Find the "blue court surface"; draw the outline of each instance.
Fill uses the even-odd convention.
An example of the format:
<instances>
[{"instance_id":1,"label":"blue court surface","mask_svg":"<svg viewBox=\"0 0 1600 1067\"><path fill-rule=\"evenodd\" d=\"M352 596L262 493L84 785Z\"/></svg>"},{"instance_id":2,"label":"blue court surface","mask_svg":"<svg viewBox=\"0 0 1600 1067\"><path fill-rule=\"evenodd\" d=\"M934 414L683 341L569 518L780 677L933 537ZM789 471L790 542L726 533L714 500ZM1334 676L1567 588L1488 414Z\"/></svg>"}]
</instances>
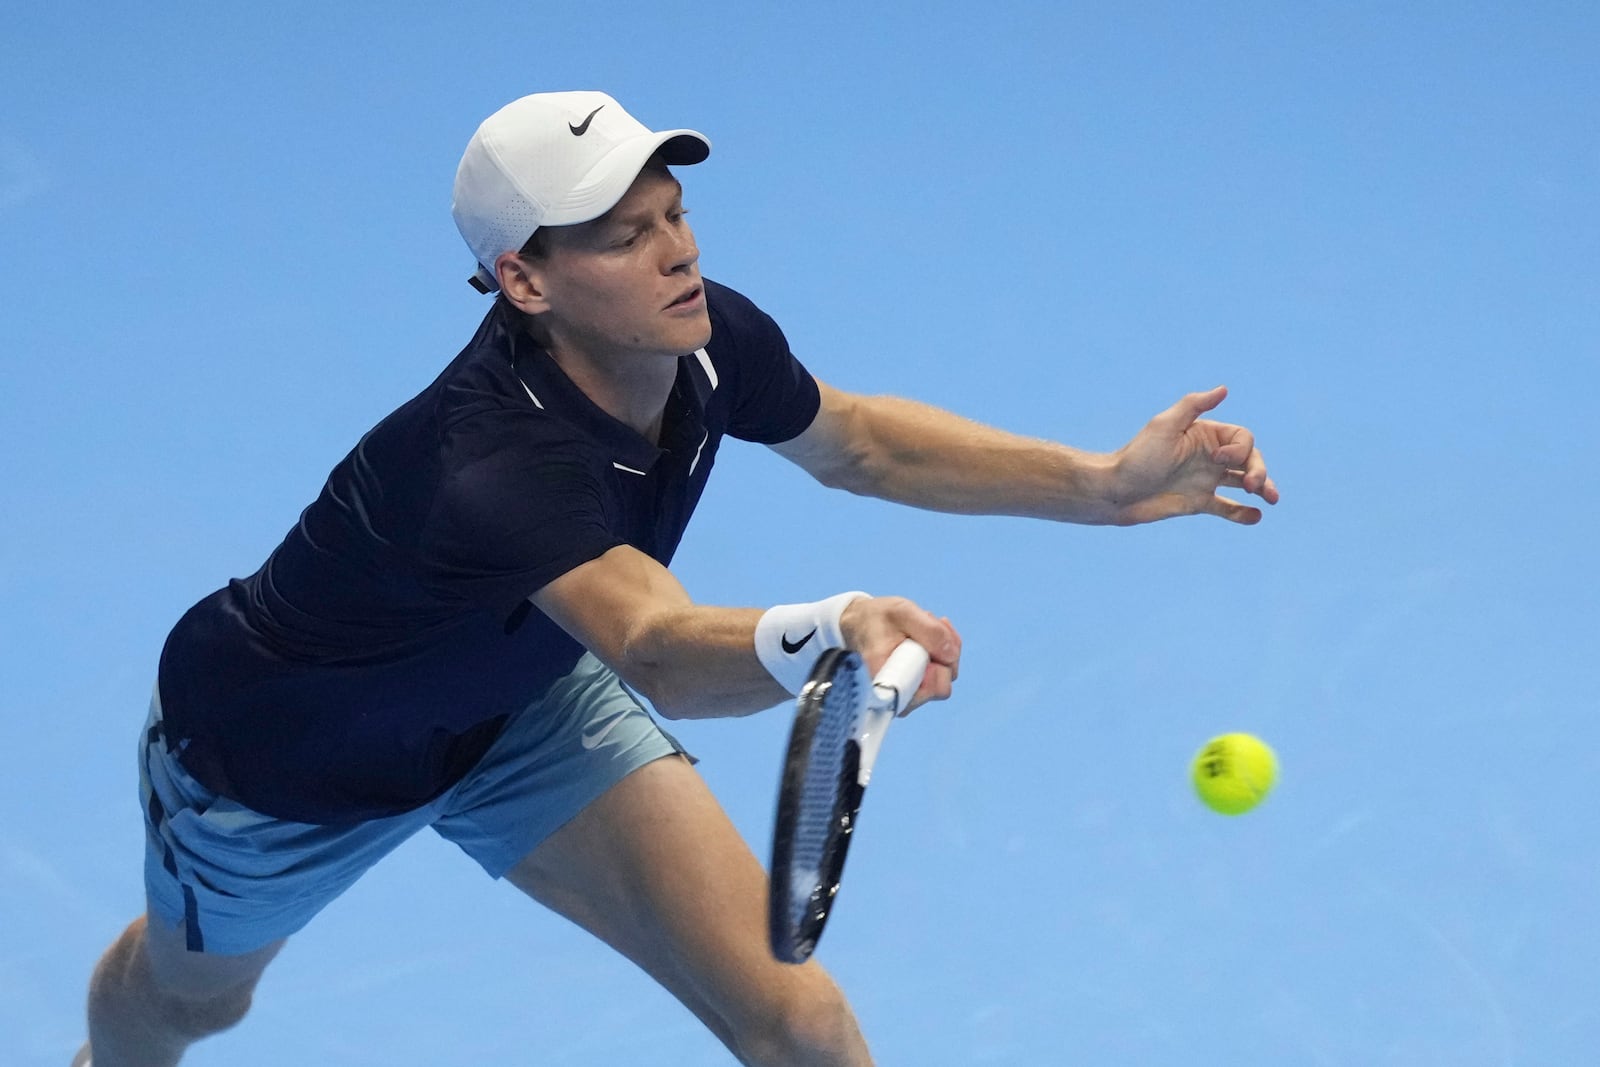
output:
<instances>
[{"instance_id":1,"label":"blue court surface","mask_svg":"<svg viewBox=\"0 0 1600 1067\"><path fill-rule=\"evenodd\" d=\"M898 724L880 758L837 913L818 954L850 994L881 1063L1541 1067L1590 1063L1600 1043L1595 967L1600 955L1600 585L1594 549L1600 518L1600 10L1591 4L1216 4L640 5L591 0L545 4L23 5L0 16L0 421L8 440L0 562L7 770L0 789L0 1064L65 1067L82 1036L82 990L93 959L142 905L133 751L162 639L188 604L258 565L363 430L427 383L470 336L486 307L448 212L454 165L480 119L536 89L604 88L648 124L703 129L716 146L708 163L682 172L706 275L738 287L773 314L816 375L847 390L907 395L1022 432L1109 451L1186 391L1229 385L1219 417L1254 429L1284 499L1253 529L1202 517L1128 530L925 514L823 490L767 450L730 442L674 568L699 601L760 606L857 588L909 596L955 621L967 645L956 697ZM289 945L242 1028L197 1048L186 1063L204 1065L713 1064L730 1061L690 1014L619 958L430 838L410 842ZM765 856L788 717L783 711L677 730L756 853ZM1283 779L1262 808L1228 819L1196 803L1186 766L1206 738L1232 729L1258 733L1278 749Z\"/></svg>"}]
</instances>

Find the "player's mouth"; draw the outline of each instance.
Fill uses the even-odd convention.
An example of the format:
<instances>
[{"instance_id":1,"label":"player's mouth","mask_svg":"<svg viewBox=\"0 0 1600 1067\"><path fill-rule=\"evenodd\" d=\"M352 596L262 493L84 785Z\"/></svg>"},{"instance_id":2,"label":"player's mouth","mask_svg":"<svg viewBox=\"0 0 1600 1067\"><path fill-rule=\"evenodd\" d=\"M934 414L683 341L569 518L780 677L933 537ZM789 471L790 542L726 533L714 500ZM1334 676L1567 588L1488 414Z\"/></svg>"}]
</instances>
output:
<instances>
[{"instance_id":1,"label":"player's mouth","mask_svg":"<svg viewBox=\"0 0 1600 1067\"><path fill-rule=\"evenodd\" d=\"M697 285L686 291L666 306L665 310L673 311L698 309L704 305L703 288Z\"/></svg>"}]
</instances>

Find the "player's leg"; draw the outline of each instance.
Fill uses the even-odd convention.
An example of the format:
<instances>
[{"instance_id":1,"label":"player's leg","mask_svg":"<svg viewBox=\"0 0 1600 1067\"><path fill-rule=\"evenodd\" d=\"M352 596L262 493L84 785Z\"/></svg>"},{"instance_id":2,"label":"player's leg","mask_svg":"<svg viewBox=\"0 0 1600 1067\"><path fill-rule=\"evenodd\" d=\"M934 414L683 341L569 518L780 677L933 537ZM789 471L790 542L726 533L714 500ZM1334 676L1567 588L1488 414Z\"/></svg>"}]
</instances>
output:
<instances>
[{"instance_id":1,"label":"player's leg","mask_svg":"<svg viewBox=\"0 0 1600 1067\"><path fill-rule=\"evenodd\" d=\"M100 960L91 978L88 1004L89 1036L93 1067L169 1067L177 1062L191 1043L236 1025L246 1014L259 978L285 942L279 940L249 953L226 955L187 951L184 925L171 926L158 917L140 916L121 935Z\"/></svg>"},{"instance_id":2,"label":"player's leg","mask_svg":"<svg viewBox=\"0 0 1600 1067\"><path fill-rule=\"evenodd\" d=\"M793 968L772 959L765 931L766 875L674 740L664 733L604 665L587 655L536 704L511 719L488 755L443 803L446 813L434 826L497 877L503 877L620 950L672 992L747 1064L862 1064L870 1062L853 1015L836 985L815 963Z\"/></svg>"},{"instance_id":3,"label":"player's leg","mask_svg":"<svg viewBox=\"0 0 1600 1067\"><path fill-rule=\"evenodd\" d=\"M870 1064L868 1049L845 998L830 977L814 961L798 966L779 963L772 957L766 936L766 874L694 769L681 757L665 757L634 771L531 852L505 876L533 898L559 912L626 955L690 1008L745 1064Z\"/></svg>"},{"instance_id":4,"label":"player's leg","mask_svg":"<svg viewBox=\"0 0 1600 1067\"><path fill-rule=\"evenodd\" d=\"M159 698L153 701L139 749L140 791L146 831L145 870L147 914L129 926L99 962L91 979L88 1002L90 1042L78 1060L92 1059L93 1067L135 1067L176 1063L189 1043L238 1023L247 1011L261 974L285 941L387 853L435 818L427 808L404 816L339 826L310 825L271 818L215 793L193 777L166 745Z\"/></svg>"}]
</instances>

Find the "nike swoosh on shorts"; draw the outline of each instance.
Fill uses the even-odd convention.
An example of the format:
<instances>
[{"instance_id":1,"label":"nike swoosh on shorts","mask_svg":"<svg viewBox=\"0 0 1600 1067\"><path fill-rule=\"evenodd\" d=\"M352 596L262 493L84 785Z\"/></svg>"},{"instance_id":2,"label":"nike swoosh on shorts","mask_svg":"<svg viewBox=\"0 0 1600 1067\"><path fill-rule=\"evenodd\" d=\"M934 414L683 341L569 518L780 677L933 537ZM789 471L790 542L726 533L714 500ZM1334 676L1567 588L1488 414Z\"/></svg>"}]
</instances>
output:
<instances>
[{"instance_id":1,"label":"nike swoosh on shorts","mask_svg":"<svg viewBox=\"0 0 1600 1067\"><path fill-rule=\"evenodd\" d=\"M584 749L591 750L599 746L612 731L625 719L634 712L630 709L616 713L597 727L593 724L584 730L580 738L580 743Z\"/></svg>"}]
</instances>

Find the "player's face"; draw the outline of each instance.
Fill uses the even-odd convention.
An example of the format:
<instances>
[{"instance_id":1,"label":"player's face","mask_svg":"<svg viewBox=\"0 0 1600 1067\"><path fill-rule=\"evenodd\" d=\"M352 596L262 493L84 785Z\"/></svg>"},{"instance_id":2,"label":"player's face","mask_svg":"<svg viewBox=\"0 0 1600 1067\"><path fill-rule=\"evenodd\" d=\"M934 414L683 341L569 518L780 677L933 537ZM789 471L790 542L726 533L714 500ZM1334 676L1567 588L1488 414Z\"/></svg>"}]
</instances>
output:
<instances>
[{"instance_id":1,"label":"player's face","mask_svg":"<svg viewBox=\"0 0 1600 1067\"><path fill-rule=\"evenodd\" d=\"M599 359L628 354L682 356L705 346L711 330L698 263L699 252L683 210L681 185L664 169L647 166L614 209L590 223L544 230L546 251L539 276L548 310L539 318L554 348L569 347Z\"/></svg>"}]
</instances>

